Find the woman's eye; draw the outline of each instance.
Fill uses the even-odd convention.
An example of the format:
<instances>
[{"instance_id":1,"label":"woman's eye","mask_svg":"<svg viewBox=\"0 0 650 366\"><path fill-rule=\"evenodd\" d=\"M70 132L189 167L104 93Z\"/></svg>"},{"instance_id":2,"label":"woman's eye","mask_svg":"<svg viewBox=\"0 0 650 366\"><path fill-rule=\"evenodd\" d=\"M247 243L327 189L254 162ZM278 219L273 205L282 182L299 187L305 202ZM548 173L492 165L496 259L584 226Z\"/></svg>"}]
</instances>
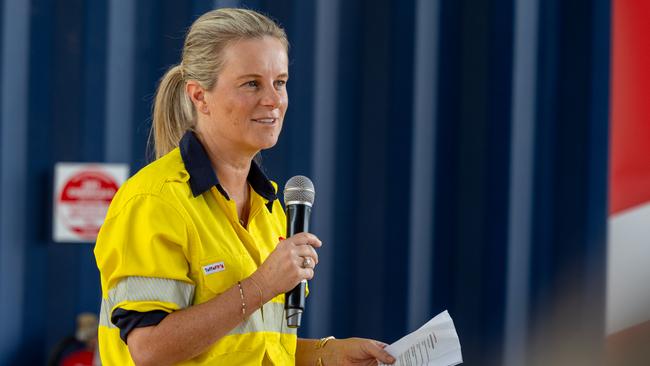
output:
<instances>
[{"instance_id":1,"label":"woman's eye","mask_svg":"<svg viewBox=\"0 0 650 366\"><path fill-rule=\"evenodd\" d=\"M254 81L249 81L244 84L244 86L245 86L249 87L254 88L258 87L258 82L253 80Z\"/></svg>"},{"instance_id":2,"label":"woman's eye","mask_svg":"<svg viewBox=\"0 0 650 366\"><path fill-rule=\"evenodd\" d=\"M285 86L287 82L284 80L278 80L274 83L276 84L276 88L281 88Z\"/></svg>"}]
</instances>

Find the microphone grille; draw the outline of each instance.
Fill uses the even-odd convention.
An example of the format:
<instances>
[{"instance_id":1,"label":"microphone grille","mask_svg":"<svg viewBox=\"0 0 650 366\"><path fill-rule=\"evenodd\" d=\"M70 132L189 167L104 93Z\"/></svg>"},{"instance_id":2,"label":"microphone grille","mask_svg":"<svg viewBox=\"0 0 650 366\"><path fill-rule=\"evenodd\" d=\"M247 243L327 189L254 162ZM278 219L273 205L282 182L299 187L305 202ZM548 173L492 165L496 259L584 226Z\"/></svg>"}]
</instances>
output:
<instances>
[{"instance_id":1,"label":"microphone grille","mask_svg":"<svg viewBox=\"0 0 650 366\"><path fill-rule=\"evenodd\" d=\"M308 177L300 175L298 175L291 178L286 182L284 190L284 199L285 205L294 204L305 204L312 206L314 201L315 195L314 185Z\"/></svg>"}]
</instances>

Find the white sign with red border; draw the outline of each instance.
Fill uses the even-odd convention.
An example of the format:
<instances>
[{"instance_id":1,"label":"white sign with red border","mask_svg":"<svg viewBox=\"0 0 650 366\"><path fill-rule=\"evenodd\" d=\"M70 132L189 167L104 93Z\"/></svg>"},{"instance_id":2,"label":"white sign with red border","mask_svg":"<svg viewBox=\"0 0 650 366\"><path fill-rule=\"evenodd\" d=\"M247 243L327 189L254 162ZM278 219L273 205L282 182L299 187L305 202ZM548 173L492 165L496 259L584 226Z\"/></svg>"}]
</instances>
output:
<instances>
[{"instance_id":1,"label":"white sign with red border","mask_svg":"<svg viewBox=\"0 0 650 366\"><path fill-rule=\"evenodd\" d=\"M54 182L53 229L53 241L58 242L94 242L107 212L110 202L119 188L128 178L129 168L127 164L81 163L57 163L55 167Z\"/></svg>"}]
</instances>

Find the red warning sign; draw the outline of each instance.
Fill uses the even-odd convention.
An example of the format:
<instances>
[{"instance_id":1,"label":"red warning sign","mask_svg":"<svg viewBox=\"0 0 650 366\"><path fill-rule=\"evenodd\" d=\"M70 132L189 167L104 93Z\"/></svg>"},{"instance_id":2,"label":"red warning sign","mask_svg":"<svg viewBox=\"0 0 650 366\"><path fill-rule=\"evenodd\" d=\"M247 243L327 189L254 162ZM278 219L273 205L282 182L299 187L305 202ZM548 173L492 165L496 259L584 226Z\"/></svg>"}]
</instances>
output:
<instances>
[{"instance_id":1,"label":"red warning sign","mask_svg":"<svg viewBox=\"0 0 650 366\"><path fill-rule=\"evenodd\" d=\"M56 179L55 206L54 240L66 242L76 241L89 242L94 241L104 220L112 199L125 179L128 171L126 166L115 166L115 164L78 164L63 163L57 164Z\"/></svg>"},{"instance_id":2,"label":"red warning sign","mask_svg":"<svg viewBox=\"0 0 650 366\"><path fill-rule=\"evenodd\" d=\"M112 199L119 187L116 181L109 176L100 172L81 172L70 179L62 189L60 199L60 211L65 225L72 231L83 237L94 238L98 233Z\"/></svg>"}]
</instances>

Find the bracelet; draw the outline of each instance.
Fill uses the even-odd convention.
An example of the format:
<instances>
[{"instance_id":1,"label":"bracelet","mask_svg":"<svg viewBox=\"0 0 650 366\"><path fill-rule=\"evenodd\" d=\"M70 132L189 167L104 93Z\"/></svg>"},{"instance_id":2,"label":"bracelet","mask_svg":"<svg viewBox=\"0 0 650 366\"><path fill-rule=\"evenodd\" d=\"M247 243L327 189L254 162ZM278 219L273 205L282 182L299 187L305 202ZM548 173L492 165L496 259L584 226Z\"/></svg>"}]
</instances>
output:
<instances>
[{"instance_id":1,"label":"bracelet","mask_svg":"<svg viewBox=\"0 0 650 366\"><path fill-rule=\"evenodd\" d=\"M328 341L329 342L330 340L337 339L333 336L330 336L322 338L316 343L315 349L320 349L324 348Z\"/></svg>"},{"instance_id":2,"label":"bracelet","mask_svg":"<svg viewBox=\"0 0 650 366\"><path fill-rule=\"evenodd\" d=\"M260 309L263 309L263 294L262 289L258 284L253 278L254 277L250 276L247 278L250 279L255 285L258 288L260 296Z\"/></svg>"},{"instance_id":3,"label":"bracelet","mask_svg":"<svg viewBox=\"0 0 650 366\"><path fill-rule=\"evenodd\" d=\"M323 349L327 343L331 340L335 339L335 337L333 336L330 336L322 338L315 344L315 349ZM316 366L324 366L323 364L322 357L318 357L317 361Z\"/></svg>"},{"instance_id":4,"label":"bracelet","mask_svg":"<svg viewBox=\"0 0 650 366\"><path fill-rule=\"evenodd\" d=\"M242 303L242 316L244 319L245 321L246 317L246 305L244 297L243 289L239 280L237 283L239 290Z\"/></svg>"}]
</instances>

